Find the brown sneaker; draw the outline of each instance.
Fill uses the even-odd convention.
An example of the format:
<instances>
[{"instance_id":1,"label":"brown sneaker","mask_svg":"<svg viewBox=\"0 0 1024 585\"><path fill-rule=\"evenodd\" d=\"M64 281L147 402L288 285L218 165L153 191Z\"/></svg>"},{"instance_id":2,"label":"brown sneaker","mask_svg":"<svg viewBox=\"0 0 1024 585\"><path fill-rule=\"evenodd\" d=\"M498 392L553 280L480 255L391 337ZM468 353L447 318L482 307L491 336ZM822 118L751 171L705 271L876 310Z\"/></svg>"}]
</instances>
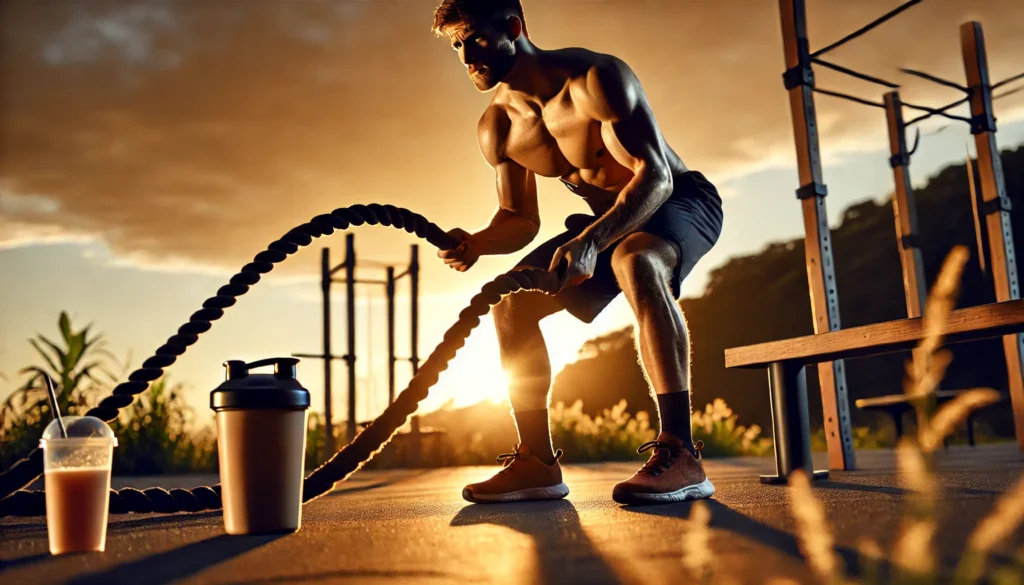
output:
<instances>
[{"instance_id":1,"label":"brown sneaker","mask_svg":"<svg viewBox=\"0 0 1024 585\"><path fill-rule=\"evenodd\" d=\"M699 440L696 444L696 457L685 447L682 440L663 431L656 440L646 443L638 449L638 454L654 448L654 452L646 464L631 478L616 485L613 490L613 500L622 504L649 504L679 502L688 500L709 498L714 494L715 488L705 474L700 453L704 443Z\"/></svg>"},{"instance_id":2,"label":"brown sneaker","mask_svg":"<svg viewBox=\"0 0 1024 585\"><path fill-rule=\"evenodd\" d=\"M488 480L465 486L462 495L465 500L475 503L493 503L517 501L562 499L568 495L569 489L562 479L559 461L562 455L562 450L556 451L554 463L549 466L533 455L525 445L516 445L515 452L501 455L497 458L499 463L504 463L504 468Z\"/></svg>"}]
</instances>

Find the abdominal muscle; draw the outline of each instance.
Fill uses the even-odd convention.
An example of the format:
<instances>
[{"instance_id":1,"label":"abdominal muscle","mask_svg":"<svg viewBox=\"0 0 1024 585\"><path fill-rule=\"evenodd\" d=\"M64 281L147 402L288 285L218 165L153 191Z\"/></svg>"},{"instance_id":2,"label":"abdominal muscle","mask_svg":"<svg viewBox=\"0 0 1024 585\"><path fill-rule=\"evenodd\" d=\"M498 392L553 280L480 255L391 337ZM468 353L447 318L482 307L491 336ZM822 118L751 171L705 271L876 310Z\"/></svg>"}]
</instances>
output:
<instances>
[{"instance_id":1,"label":"abdominal muscle","mask_svg":"<svg viewBox=\"0 0 1024 585\"><path fill-rule=\"evenodd\" d=\"M560 155L563 164L570 168L557 178L571 191L582 198L595 215L603 215L613 206L619 195L634 177L634 173L611 158L612 164L595 168L579 169L572 166ZM669 150L668 155L673 177L677 177L688 171L674 151Z\"/></svg>"}]
</instances>

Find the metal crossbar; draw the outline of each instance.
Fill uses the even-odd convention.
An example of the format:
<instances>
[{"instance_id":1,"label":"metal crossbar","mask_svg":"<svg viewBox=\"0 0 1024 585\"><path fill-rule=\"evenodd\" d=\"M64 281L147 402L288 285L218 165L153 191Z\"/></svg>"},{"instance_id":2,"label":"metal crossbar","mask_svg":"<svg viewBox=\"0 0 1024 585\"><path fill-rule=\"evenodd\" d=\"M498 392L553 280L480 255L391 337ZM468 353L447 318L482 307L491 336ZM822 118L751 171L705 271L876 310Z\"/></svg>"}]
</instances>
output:
<instances>
[{"instance_id":1,"label":"metal crossbar","mask_svg":"<svg viewBox=\"0 0 1024 585\"><path fill-rule=\"evenodd\" d=\"M938 84L965 92L969 91L967 87L961 85L951 81L923 72L907 68L900 68L901 72L918 77Z\"/></svg>"},{"instance_id":2,"label":"metal crossbar","mask_svg":"<svg viewBox=\"0 0 1024 585\"><path fill-rule=\"evenodd\" d=\"M879 103L868 100L847 94L815 87L813 91L827 95L840 98L845 99L866 105L885 109L884 108L884 104Z\"/></svg>"},{"instance_id":3,"label":"metal crossbar","mask_svg":"<svg viewBox=\"0 0 1024 585\"><path fill-rule=\"evenodd\" d=\"M854 70L817 58L811 58L812 62L834 70L860 79L888 87L897 90L900 86L895 83L887 81L883 79L858 72Z\"/></svg>"},{"instance_id":4,"label":"metal crossbar","mask_svg":"<svg viewBox=\"0 0 1024 585\"><path fill-rule=\"evenodd\" d=\"M971 119L946 113L935 109L909 103L903 102L904 106L909 108L927 112L931 115L940 115L949 119L971 123Z\"/></svg>"},{"instance_id":5,"label":"metal crossbar","mask_svg":"<svg viewBox=\"0 0 1024 585\"><path fill-rule=\"evenodd\" d=\"M1024 71L1001 81L991 86L991 89L996 89L1008 83L1015 81L1019 79L1024 78Z\"/></svg>"},{"instance_id":6,"label":"metal crossbar","mask_svg":"<svg viewBox=\"0 0 1024 585\"><path fill-rule=\"evenodd\" d=\"M994 101L999 99L1016 93L1024 89L1024 84L1022 86L1009 90L991 98Z\"/></svg>"},{"instance_id":7,"label":"metal crossbar","mask_svg":"<svg viewBox=\"0 0 1024 585\"><path fill-rule=\"evenodd\" d=\"M969 101L970 97L966 97L936 109L932 112L930 112L906 122L905 126L909 127L911 125L929 118L933 115L943 115L942 113L946 111Z\"/></svg>"},{"instance_id":8,"label":"metal crossbar","mask_svg":"<svg viewBox=\"0 0 1024 585\"><path fill-rule=\"evenodd\" d=\"M910 0L900 6L850 34L831 44L811 54L812 59L821 55L829 51L842 45L851 40L860 36L888 20L921 1L922 0Z\"/></svg>"}]
</instances>

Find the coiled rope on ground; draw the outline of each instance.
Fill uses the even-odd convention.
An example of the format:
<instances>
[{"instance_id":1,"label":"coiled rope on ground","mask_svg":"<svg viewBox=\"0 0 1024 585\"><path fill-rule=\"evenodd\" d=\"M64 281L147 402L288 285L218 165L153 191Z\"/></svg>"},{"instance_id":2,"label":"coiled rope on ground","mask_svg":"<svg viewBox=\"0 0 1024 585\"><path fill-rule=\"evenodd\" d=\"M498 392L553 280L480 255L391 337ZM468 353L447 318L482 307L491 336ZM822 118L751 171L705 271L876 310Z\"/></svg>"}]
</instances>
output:
<instances>
[{"instance_id":1,"label":"coiled rope on ground","mask_svg":"<svg viewBox=\"0 0 1024 585\"><path fill-rule=\"evenodd\" d=\"M459 242L422 216L404 208L377 204L360 205L338 208L329 214L320 215L288 232L259 253L210 298L163 345L108 396L85 414L110 422L171 365L231 306L277 264L317 238L363 224L391 226L414 234L440 249L453 249ZM415 411L483 316L506 295L525 289L554 295L562 285L558 274L539 269L513 270L498 276L483 286L449 329L406 388L383 413L351 441L305 478L303 486L303 501L308 502L330 492L337 483L345 480L382 450ZM213 510L222 507L220 484L187 489L127 488L110 491L110 513L168 513ZM43 474L43 451L37 447L0 476L0 516L39 516L45 514L45 492L23 489Z\"/></svg>"}]
</instances>

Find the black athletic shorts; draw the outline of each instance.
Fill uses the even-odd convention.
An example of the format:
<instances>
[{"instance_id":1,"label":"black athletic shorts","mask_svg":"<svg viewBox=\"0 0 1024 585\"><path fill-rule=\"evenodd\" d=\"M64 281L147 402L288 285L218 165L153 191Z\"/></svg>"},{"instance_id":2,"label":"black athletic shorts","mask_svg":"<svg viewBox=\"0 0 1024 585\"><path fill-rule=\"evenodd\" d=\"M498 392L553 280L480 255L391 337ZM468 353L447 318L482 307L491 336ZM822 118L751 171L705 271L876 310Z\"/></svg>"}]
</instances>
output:
<instances>
[{"instance_id":1,"label":"black athletic shorts","mask_svg":"<svg viewBox=\"0 0 1024 585\"><path fill-rule=\"evenodd\" d=\"M638 231L659 236L675 246L679 260L673 271L670 283L673 298L680 299L682 281L687 277L697 263L716 243L721 233L723 222L722 201L716 188L700 172L690 171L674 180L674 191L670 197ZM593 276L579 285L568 287L555 297L569 313L584 322L590 323L621 291L611 266L611 258L618 242L599 254ZM572 214L565 221L566 231L545 242L526 255L516 266L548 269L557 248L578 235L598 217L590 215Z\"/></svg>"}]
</instances>

